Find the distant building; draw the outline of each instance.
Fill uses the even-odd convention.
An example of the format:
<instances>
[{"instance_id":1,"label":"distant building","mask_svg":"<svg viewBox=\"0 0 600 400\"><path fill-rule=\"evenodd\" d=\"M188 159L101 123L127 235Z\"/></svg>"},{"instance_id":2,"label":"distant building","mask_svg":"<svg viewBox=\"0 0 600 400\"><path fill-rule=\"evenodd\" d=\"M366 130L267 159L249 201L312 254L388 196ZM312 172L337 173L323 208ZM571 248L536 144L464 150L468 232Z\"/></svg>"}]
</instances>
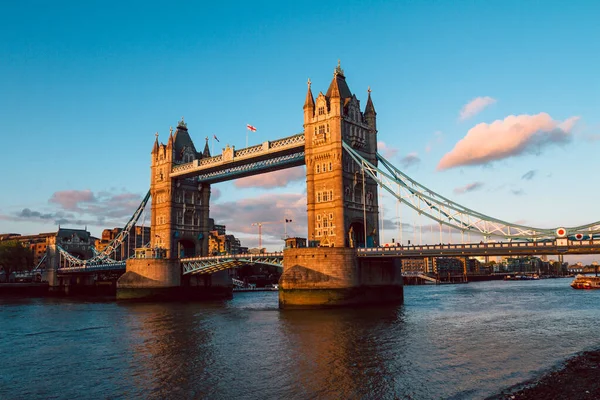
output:
<instances>
[{"instance_id":1,"label":"distant building","mask_svg":"<svg viewBox=\"0 0 600 400\"><path fill-rule=\"evenodd\" d=\"M150 227L135 226L128 235L123 244L114 249L114 251L108 256L118 261L125 260L133 256L136 248L147 247L151 240L151 231ZM95 243L95 247L98 252L103 252L119 234L122 230L122 228L104 229L103 231L101 239L96 239Z\"/></svg>"},{"instance_id":2,"label":"distant building","mask_svg":"<svg viewBox=\"0 0 600 400\"><path fill-rule=\"evenodd\" d=\"M91 248L95 240L86 229L71 229L59 227L58 231L33 235L7 234L0 234L0 241L11 240L15 240L30 248L33 253L33 266L37 266L45 255L48 244L56 244L76 257L83 259L87 259L92 257L92 253Z\"/></svg>"},{"instance_id":3,"label":"distant building","mask_svg":"<svg viewBox=\"0 0 600 400\"><path fill-rule=\"evenodd\" d=\"M241 246L240 240L233 235L225 233L225 225L214 225L215 229L210 231L209 234L208 247L209 255L232 254L241 254L246 252L247 248Z\"/></svg>"},{"instance_id":4,"label":"distant building","mask_svg":"<svg viewBox=\"0 0 600 400\"><path fill-rule=\"evenodd\" d=\"M305 238L293 237L289 237L285 239L285 247L288 248L303 248L307 247L307 239Z\"/></svg>"}]
</instances>

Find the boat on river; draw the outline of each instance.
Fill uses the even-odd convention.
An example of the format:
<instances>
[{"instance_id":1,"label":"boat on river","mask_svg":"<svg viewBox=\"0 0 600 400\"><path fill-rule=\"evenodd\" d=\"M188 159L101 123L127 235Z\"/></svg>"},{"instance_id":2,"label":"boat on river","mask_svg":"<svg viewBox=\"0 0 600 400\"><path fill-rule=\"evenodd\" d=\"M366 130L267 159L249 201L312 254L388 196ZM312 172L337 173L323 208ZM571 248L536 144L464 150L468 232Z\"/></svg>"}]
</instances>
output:
<instances>
[{"instance_id":1,"label":"boat on river","mask_svg":"<svg viewBox=\"0 0 600 400\"><path fill-rule=\"evenodd\" d=\"M600 289L600 276L593 276L577 275L571 284L570 284L572 288L577 289Z\"/></svg>"}]
</instances>

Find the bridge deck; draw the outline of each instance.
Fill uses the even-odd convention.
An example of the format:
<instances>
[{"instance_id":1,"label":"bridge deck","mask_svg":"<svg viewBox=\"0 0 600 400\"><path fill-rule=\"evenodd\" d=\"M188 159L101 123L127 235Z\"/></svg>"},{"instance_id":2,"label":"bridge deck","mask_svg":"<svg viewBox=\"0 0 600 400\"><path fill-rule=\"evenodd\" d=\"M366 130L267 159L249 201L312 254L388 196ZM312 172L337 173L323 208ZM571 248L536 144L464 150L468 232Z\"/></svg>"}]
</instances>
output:
<instances>
[{"instance_id":1,"label":"bridge deck","mask_svg":"<svg viewBox=\"0 0 600 400\"><path fill-rule=\"evenodd\" d=\"M262 173L304 164L304 152L305 140L303 133L270 142L268 141L258 145L252 146L238 150L228 147L223 150L222 154L202 159L198 159L191 162L174 166L169 177L186 178L200 176L202 181L213 182L218 182L250 175L257 173ZM254 164L254 168L248 167Z\"/></svg>"}]
</instances>

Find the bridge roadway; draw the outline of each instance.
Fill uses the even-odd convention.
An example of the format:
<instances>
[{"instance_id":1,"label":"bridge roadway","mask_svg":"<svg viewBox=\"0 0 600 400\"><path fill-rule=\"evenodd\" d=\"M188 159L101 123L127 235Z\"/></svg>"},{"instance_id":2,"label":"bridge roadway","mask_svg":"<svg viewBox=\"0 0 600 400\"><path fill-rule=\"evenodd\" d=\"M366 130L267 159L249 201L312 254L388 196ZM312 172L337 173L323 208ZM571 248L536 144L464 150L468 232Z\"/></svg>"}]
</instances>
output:
<instances>
[{"instance_id":1,"label":"bridge roadway","mask_svg":"<svg viewBox=\"0 0 600 400\"><path fill-rule=\"evenodd\" d=\"M600 253L600 240L572 240L565 238L558 238L551 241L523 242L505 242L483 243L420 245L386 247L364 248L358 249L358 257L402 257L413 258L424 257L497 256L555 255L578 254L595 254Z\"/></svg>"},{"instance_id":2,"label":"bridge roadway","mask_svg":"<svg viewBox=\"0 0 600 400\"><path fill-rule=\"evenodd\" d=\"M301 165L305 163L304 154L305 140L303 133L272 141L268 141L261 144L236 150L232 147L226 147L221 154L174 166L170 174L170 178L186 178L197 177L200 182L215 183L243 177Z\"/></svg>"},{"instance_id":3,"label":"bridge roadway","mask_svg":"<svg viewBox=\"0 0 600 400\"><path fill-rule=\"evenodd\" d=\"M357 248L358 257L372 258L377 257L401 257L410 258L433 257L465 257L488 256L518 256L539 255L600 254L600 240L570 240L566 238L558 238L552 241L476 243L397 246L391 247ZM180 260L183 274L209 274L226 269L238 267L247 264L257 264L283 267L283 252L271 252L273 253L225 255L185 258ZM58 268L58 273L84 273L114 270L125 270L125 262L77 267Z\"/></svg>"}]
</instances>

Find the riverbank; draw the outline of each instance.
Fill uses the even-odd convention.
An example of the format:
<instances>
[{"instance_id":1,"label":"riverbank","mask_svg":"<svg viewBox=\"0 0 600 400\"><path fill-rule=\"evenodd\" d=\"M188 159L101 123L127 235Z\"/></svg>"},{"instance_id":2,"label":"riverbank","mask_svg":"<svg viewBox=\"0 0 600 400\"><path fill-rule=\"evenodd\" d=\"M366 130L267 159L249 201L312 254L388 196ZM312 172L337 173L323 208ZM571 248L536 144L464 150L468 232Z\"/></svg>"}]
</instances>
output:
<instances>
[{"instance_id":1,"label":"riverbank","mask_svg":"<svg viewBox=\"0 0 600 400\"><path fill-rule=\"evenodd\" d=\"M600 399L600 350L587 351L569 359L563 364L561 368L547 373L538 379L522 383L506 390L499 395L487 399L489 400L504 400L508 399L521 400L537 400L541 399L572 400L585 400Z\"/></svg>"}]
</instances>

